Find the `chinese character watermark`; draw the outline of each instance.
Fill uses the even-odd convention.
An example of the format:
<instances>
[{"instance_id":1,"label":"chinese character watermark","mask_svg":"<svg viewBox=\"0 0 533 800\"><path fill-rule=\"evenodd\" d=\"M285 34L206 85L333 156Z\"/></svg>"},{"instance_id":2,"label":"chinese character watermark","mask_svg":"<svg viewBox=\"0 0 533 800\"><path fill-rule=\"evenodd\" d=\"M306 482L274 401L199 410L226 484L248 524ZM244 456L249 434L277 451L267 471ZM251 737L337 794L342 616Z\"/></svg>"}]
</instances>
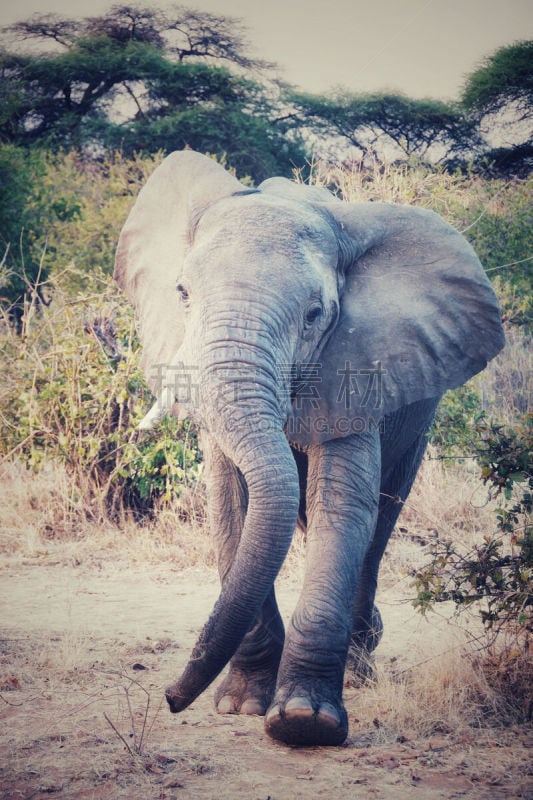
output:
<instances>
[{"instance_id":1,"label":"chinese character watermark","mask_svg":"<svg viewBox=\"0 0 533 800\"><path fill-rule=\"evenodd\" d=\"M382 406L383 382L383 377L386 373L379 361L371 368L353 368L350 362L346 361L343 369L337 370L337 374L341 379L336 403L342 403L346 410L357 408L365 408L370 405L377 410Z\"/></svg>"}]
</instances>

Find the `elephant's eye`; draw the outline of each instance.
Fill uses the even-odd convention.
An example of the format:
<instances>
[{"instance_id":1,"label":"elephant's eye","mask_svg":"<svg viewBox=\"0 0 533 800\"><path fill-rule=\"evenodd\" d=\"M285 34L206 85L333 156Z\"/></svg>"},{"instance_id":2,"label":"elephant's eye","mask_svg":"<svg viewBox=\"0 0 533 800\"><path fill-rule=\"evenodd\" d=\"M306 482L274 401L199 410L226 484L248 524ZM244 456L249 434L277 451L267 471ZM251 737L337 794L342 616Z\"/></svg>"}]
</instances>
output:
<instances>
[{"instance_id":1,"label":"elephant's eye","mask_svg":"<svg viewBox=\"0 0 533 800\"><path fill-rule=\"evenodd\" d=\"M190 301L189 291L179 282L176 287L176 290L179 296L181 301L186 305L188 305Z\"/></svg>"},{"instance_id":2,"label":"elephant's eye","mask_svg":"<svg viewBox=\"0 0 533 800\"><path fill-rule=\"evenodd\" d=\"M310 327L321 317L323 312L323 308L322 303L318 302L314 302L308 309L306 313L305 320L305 324L306 328Z\"/></svg>"}]
</instances>

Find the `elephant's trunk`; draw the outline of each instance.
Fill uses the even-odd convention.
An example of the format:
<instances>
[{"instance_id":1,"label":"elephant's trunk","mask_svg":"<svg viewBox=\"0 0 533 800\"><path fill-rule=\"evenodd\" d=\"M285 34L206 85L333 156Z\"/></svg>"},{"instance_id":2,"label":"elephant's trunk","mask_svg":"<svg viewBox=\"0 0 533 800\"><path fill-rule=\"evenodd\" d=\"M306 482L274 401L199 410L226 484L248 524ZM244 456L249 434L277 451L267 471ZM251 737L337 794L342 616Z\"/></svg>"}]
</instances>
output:
<instances>
[{"instance_id":1,"label":"elephant's trunk","mask_svg":"<svg viewBox=\"0 0 533 800\"><path fill-rule=\"evenodd\" d=\"M247 484L248 506L244 527L235 558L211 615L200 636L181 678L165 693L171 709L175 713L187 707L218 675L235 652L246 633L253 624L269 592L287 553L296 524L299 502L299 483L295 462L283 431L283 414L272 383L272 369L264 366L264 354L261 368L254 369L253 377L237 379L239 366L230 357L203 365L201 370L203 377L202 392L207 399L208 411L203 411L202 416L211 436L242 473ZM240 363L250 376L250 365L254 349L248 342L239 348Z\"/></svg>"}]
</instances>

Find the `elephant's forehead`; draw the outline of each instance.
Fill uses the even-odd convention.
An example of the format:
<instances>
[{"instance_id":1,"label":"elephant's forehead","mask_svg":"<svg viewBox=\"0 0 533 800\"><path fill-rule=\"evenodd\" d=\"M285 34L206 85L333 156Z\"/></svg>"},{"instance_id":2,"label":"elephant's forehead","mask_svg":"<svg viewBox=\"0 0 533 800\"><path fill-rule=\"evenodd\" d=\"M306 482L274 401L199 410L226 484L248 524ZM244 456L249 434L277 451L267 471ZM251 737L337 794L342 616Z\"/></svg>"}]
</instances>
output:
<instances>
[{"instance_id":1,"label":"elephant's forehead","mask_svg":"<svg viewBox=\"0 0 533 800\"><path fill-rule=\"evenodd\" d=\"M271 252L279 249L283 251L314 246L322 252L330 250L332 254L337 251L337 241L332 228L325 217L309 204L277 198L271 198L258 192L253 194L225 198L207 209L199 221L195 235L195 241L216 241L242 245L251 248L267 247Z\"/></svg>"}]
</instances>

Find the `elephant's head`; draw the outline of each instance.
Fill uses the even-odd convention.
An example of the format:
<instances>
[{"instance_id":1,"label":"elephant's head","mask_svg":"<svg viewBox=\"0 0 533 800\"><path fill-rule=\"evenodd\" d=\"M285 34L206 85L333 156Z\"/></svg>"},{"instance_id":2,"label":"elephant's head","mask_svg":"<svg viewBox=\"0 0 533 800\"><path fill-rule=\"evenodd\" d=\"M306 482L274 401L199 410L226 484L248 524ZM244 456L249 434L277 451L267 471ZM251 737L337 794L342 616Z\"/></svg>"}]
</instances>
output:
<instances>
[{"instance_id":1,"label":"elephant's head","mask_svg":"<svg viewBox=\"0 0 533 800\"><path fill-rule=\"evenodd\" d=\"M481 370L503 345L499 311L492 289L472 249L460 234L432 212L405 206L340 202L326 191L274 178L249 191L215 162L190 150L169 155L144 186L121 234L114 275L135 306L140 321L143 346L142 366L159 401L144 422L147 427L166 411L194 416L243 474L249 499L246 520L236 560L189 664L172 697L173 711L186 707L220 672L249 628L270 589L291 541L299 506L298 476L287 439L302 447L352 433L404 405L441 394Z\"/></svg>"}]
</instances>

